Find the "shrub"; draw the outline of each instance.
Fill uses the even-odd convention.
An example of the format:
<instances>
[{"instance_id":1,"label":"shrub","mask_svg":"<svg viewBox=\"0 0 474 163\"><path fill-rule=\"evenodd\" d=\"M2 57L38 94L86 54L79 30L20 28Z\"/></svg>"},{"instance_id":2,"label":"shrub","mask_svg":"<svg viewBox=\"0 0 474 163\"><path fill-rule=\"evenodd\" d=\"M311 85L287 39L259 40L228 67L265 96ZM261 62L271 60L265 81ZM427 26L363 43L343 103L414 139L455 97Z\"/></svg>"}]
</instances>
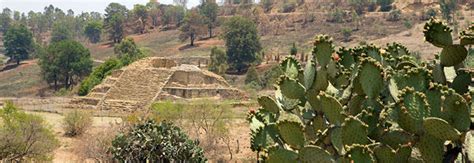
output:
<instances>
[{"instance_id":1,"label":"shrub","mask_svg":"<svg viewBox=\"0 0 474 163\"><path fill-rule=\"evenodd\" d=\"M295 2L286 2L282 5L281 12L286 13L294 12L297 6L297 3Z\"/></svg>"},{"instance_id":2,"label":"shrub","mask_svg":"<svg viewBox=\"0 0 474 163\"><path fill-rule=\"evenodd\" d=\"M28 162L32 161L37 162L47 161L52 159L53 151L59 147L59 141L56 139L52 130L41 117L34 115L27 114L21 111L10 102L7 102L5 106L0 111L0 162L4 161L9 162Z\"/></svg>"},{"instance_id":3,"label":"shrub","mask_svg":"<svg viewBox=\"0 0 474 163\"><path fill-rule=\"evenodd\" d=\"M342 32L344 38L344 42L349 42L350 40L350 38L352 34L352 29L348 28L343 28L341 32Z\"/></svg>"},{"instance_id":4,"label":"shrub","mask_svg":"<svg viewBox=\"0 0 474 163\"><path fill-rule=\"evenodd\" d=\"M120 161L133 162L205 162L206 158L204 157L203 150L198 146L199 142L190 140L186 134L179 128L171 123L163 122L159 124L152 120L147 120L147 121L136 125L131 128L130 131L118 134L112 142L112 146L110 150L114 157L116 159Z\"/></svg>"},{"instance_id":5,"label":"shrub","mask_svg":"<svg viewBox=\"0 0 474 163\"><path fill-rule=\"evenodd\" d=\"M397 9L398 10L392 10L389 14L387 20L390 21L399 21L401 18L401 11Z\"/></svg>"},{"instance_id":6,"label":"shrub","mask_svg":"<svg viewBox=\"0 0 474 163\"><path fill-rule=\"evenodd\" d=\"M293 43L291 48L290 49L290 55L295 56L297 55L298 50L296 46L296 43Z\"/></svg>"},{"instance_id":7,"label":"shrub","mask_svg":"<svg viewBox=\"0 0 474 163\"><path fill-rule=\"evenodd\" d=\"M208 67L208 70L217 74L223 75L229 67L227 63L227 56L224 50L220 48L216 47L213 47L211 50L210 59L210 63Z\"/></svg>"},{"instance_id":8,"label":"shrub","mask_svg":"<svg viewBox=\"0 0 474 163\"><path fill-rule=\"evenodd\" d=\"M103 79L107 76L114 70L118 69L122 67L122 63L117 59L111 58L113 59L109 59L102 64L95 68L91 74L84 80L82 82L79 88L78 95L83 96L87 95L90 91L92 88L101 83Z\"/></svg>"},{"instance_id":9,"label":"shrub","mask_svg":"<svg viewBox=\"0 0 474 163\"><path fill-rule=\"evenodd\" d=\"M437 13L435 9L433 8L429 8L428 10L424 11L422 17L421 15L421 20L428 20L433 17L436 17L437 15Z\"/></svg>"},{"instance_id":10,"label":"shrub","mask_svg":"<svg viewBox=\"0 0 474 163\"><path fill-rule=\"evenodd\" d=\"M377 4L380 5L380 9L382 12L386 12L391 10L392 8L392 6L393 0L377 0Z\"/></svg>"},{"instance_id":11,"label":"shrub","mask_svg":"<svg viewBox=\"0 0 474 163\"><path fill-rule=\"evenodd\" d=\"M86 132L90 126L91 126L93 121L91 113L87 113L83 111L73 110L75 111L70 112L66 114L63 120L63 126L65 133L66 136L71 136L71 137L80 135Z\"/></svg>"},{"instance_id":12,"label":"shrub","mask_svg":"<svg viewBox=\"0 0 474 163\"><path fill-rule=\"evenodd\" d=\"M276 83L279 77L284 74L282 69L278 66L274 66L269 70L264 73L262 79L263 87L266 88L272 88L273 84Z\"/></svg>"},{"instance_id":13,"label":"shrub","mask_svg":"<svg viewBox=\"0 0 474 163\"><path fill-rule=\"evenodd\" d=\"M95 133L89 133L85 134L80 137L80 144L74 148L74 152L78 154L81 158L88 159L93 159L97 162L114 162L113 157L109 150L112 145L112 142L116 134L120 131L121 127L117 125L113 124L109 127L104 129L99 132Z\"/></svg>"},{"instance_id":14,"label":"shrub","mask_svg":"<svg viewBox=\"0 0 474 163\"><path fill-rule=\"evenodd\" d=\"M259 85L261 85L261 82L260 77L257 71L255 66L251 66L248 71L246 76L245 83L246 84L248 84L254 82Z\"/></svg>"},{"instance_id":15,"label":"shrub","mask_svg":"<svg viewBox=\"0 0 474 163\"><path fill-rule=\"evenodd\" d=\"M409 19L405 19L404 24L404 25L407 29L411 29L413 27L412 23Z\"/></svg>"},{"instance_id":16,"label":"shrub","mask_svg":"<svg viewBox=\"0 0 474 163\"><path fill-rule=\"evenodd\" d=\"M327 21L329 22L336 23L343 23L344 19L344 13L341 9L337 8L332 12L330 12L330 16L329 14Z\"/></svg>"}]
</instances>

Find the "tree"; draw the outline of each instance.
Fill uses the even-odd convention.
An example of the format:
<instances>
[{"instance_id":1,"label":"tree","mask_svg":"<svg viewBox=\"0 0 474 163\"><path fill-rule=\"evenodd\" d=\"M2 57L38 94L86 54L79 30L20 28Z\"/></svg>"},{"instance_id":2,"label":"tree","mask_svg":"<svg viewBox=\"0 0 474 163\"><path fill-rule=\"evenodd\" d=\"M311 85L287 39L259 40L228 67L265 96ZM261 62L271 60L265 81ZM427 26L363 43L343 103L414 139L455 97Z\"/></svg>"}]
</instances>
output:
<instances>
[{"instance_id":1,"label":"tree","mask_svg":"<svg viewBox=\"0 0 474 163\"><path fill-rule=\"evenodd\" d=\"M183 24L180 29L181 33L180 35L180 39L184 41L185 40L190 39L190 45L194 47L194 42L197 37L205 32L205 29L203 21L203 17L195 10L190 10L192 11L187 12L185 17L183 21Z\"/></svg>"},{"instance_id":2,"label":"tree","mask_svg":"<svg viewBox=\"0 0 474 163\"><path fill-rule=\"evenodd\" d=\"M0 15L0 33L1 31L4 35L5 34L11 25L12 23L12 11L8 8L4 8L1 14Z\"/></svg>"},{"instance_id":3,"label":"tree","mask_svg":"<svg viewBox=\"0 0 474 163\"><path fill-rule=\"evenodd\" d=\"M173 23L177 26L180 26L185 15L185 10L183 7L179 6L169 6L164 9L165 10L164 14L162 18L165 25L169 25Z\"/></svg>"},{"instance_id":4,"label":"tree","mask_svg":"<svg viewBox=\"0 0 474 163\"><path fill-rule=\"evenodd\" d=\"M392 7L393 0L377 0L377 4L380 5L380 10L384 12L389 11L393 8Z\"/></svg>"},{"instance_id":5,"label":"tree","mask_svg":"<svg viewBox=\"0 0 474 163\"><path fill-rule=\"evenodd\" d=\"M104 23L106 28L109 33L109 36L111 40L115 43L119 43L124 37L124 28L128 10L127 9L126 7L118 3L110 3L106 9L105 10L106 13Z\"/></svg>"},{"instance_id":6,"label":"tree","mask_svg":"<svg viewBox=\"0 0 474 163\"><path fill-rule=\"evenodd\" d=\"M137 28L138 32L142 34L145 33L146 26L148 17L148 13L147 8L146 6L140 4L136 4L133 9L132 12L132 13L137 20L136 22L137 24Z\"/></svg>"},{"instance_id":7,"label":"tree","mask_svg":"<svg viewBox=\"0 0 474 163\"><path fill-rule=\"evenodd\" d=\"M203 150L199 147L199 143L188 138L188 137L181 129L170 123L165 122L157 123L151 119L132 127L130 131L118 134L112 142L111 152L116 160L127 162L191 162L195 163L206 162L207 160L204 156Z\"/></svg>"},{"instance_id":8,"label":"tree","mask_svg":"<svg viewBox=\"0 0 474 163\"><path fill-rule=\"evenodd\" d=\"M150 0L146 5L148 9L148 14L151 18L152 19L152 23L153 27L159 26L158 25L159 23L159 19L161 15L160 5L157 0Z\"/></svg>"},{"instance_id":9,"label":"tree","mask_svg":"<svg viewBox=\"0 0 474 163\"><path fill-rule=\"evenodd\" d=\"M11 162L48 162L52 157L54 150L59 147L59 141L55 138L53 130L46 123L41 117L34 115L27 114L21 111L10 102L7 102L5 106L0 111L0 161Z\"/></svg>"},{"instance_id":10,"label":"tree","mask_svg":"<svg viewBox=\"0 0 474 163\"><path fill-rule=\"evenodd\" d=\"M97 21L90 21L86 26L84 30L84 33L88 38L91 43L98 43L100 41L101 37L101 35L103 27L101 22Z\"/></svg>"},{"instance_id":11,"label":"tree","mask_svg":"<svg viewBox=\"0 0 474 163\"><path fill-rule=\"evenodd\" d=\"M5 55L16 61L17 65L19 65L21 60L27 59L34 45L32 33L28 30L26 26L22 25L17 25L9 28L6 34L4 39Z\"/></svg>"},{"instance_id":12,"label":"tree","mask_svg":"<svg viewBox=\"0 0 474 163\"><path fill-rule=\"evenodd\" d=\"M228 68L227 61L227 56L224 50L220 48L216 47L213 47L211 50L210 59L210 63L208 67L208 70L217 74L219 74L221 75L225 73Z\"/></svg>"},{"instance_id":13,"label":"tree","mask_svg":"<svg viewBox=\"0 0 474 163\"><path fill-rule=\"evenodd\" d=\"M133 39L134 38L125 38L121 43L116 45L114 48L115 55L116 54L117 54L123 65L127 65L135 61L144 57L144 55L143 53L138 47Z\"/></svg>"},{"instance_id":14,"label":"tree","mask_svg":"<svg viewBox=\"0 0 474 163\"><path fill-rule=\"evenodd\" d=\"M225 41L226 48L228 59L228 63L230 67L238 72L241 72L249 67L252 63L256 61L258 53L261 49L260 38L258 35L255 23L248 19L239 16L235 16L225 23L223 27L223 37Z\"/></svg>"},{"instance_id":15,"label":"tree","mask_svg":"<svg viewBox=\"0 0 474 163\"><path fill-rule=\"evenodd\" d=\"M51 43L59 42L65 40L69 40L73 39L72 33L69 27L64 25L63 23L55 23L52 30Z\"/></svg>"},{"instance_id":16,"label":"tree","mask_svg":"<svg viewBox=\"0 0 474 163\"><path fill-rule=\"evenodd\" d=\"M41 67L43 76L48 83L52 83L57 90L59 82L62 83L64 87L68 88L72 85L76 83L76 81L80 80L91 72L92 66L92 61L89 50L82 46L79 42L70 40L63 41L57 42L51 44L48 48L46 54L40 56L40 67Z\"/></svg>"},{"instance_id":17,"label":"tree","mask_svg":"<svg viewBox=\"0 0 474 163\"><path fill-rule=\"evenodd\" d=\"M212 32L214 31L212 31L217 22L217 19L219 7L215 2L211 2L208 0L201 4L201 6L200 13L206 18L205 21L206 25L207 24L209 35L209 36L211 39L213 34Z\"/></svg>"}]
</instances>

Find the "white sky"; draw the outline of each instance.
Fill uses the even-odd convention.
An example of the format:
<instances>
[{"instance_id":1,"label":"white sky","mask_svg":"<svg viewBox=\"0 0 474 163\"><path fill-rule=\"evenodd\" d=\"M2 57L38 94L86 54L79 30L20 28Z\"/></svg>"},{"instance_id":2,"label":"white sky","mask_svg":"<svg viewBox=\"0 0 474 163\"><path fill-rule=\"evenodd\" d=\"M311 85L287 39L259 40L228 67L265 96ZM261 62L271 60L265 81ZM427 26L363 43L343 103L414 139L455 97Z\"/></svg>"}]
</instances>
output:
<instances>
[{"instance_id":1,"label":"white sky","mask_svg":"<svg viewBox=\"0 0 474 163\"><path fill-rule=\"evenodd\" d=\"M28 13L31 9L36 12L40 12L44 10L44 7L51 4L61 9L65 12L69 9L71 9L77 14L84 12L96 11L97 12L104 13L104 10L109 3L113 2L117 2L127 6L128 9L132 8L134 4L145 4L150 0L0 0L0 8L2 9L7 7L13 10L24 12ZM198 5L200 2L200 0L189 0L188 7L192 7ZM172 4L174 0L159 0L157 1L163 4Z\"/></svg>"}]
</instances>

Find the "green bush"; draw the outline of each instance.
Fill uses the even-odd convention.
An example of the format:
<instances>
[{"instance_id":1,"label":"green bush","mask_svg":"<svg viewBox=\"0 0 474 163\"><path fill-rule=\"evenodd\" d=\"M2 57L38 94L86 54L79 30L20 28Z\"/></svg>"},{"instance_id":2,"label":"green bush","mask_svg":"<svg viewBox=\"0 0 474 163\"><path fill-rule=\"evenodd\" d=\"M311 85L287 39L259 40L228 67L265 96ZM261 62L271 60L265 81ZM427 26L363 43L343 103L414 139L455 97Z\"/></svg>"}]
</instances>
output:
<instances>
[{"instance_id":1,"label":"green bush","mask_svg":"<svg viewBox=\"0 0 474 163\"><path fill-rule=\"evenodd\" d=\"M297 6L296 2L286 2L282 5L281 12L283 13L287 13L294 12Z\"/></svg>"},{"instance_id":2,"label":"green bush","mask_svg":"<svg viewBox=\"0 0 474 163\"><path fill-rule=\"evenodd\" d=\"M7 102L4 108L0 110L0 162L39 162L52 160L53 151L59 147L59 142L55 137L53 131L40 116L27 114L16 107L10 102Z\"/></svg>"},{"instance_id":3,"label":"green bush","mask_svg":"<svg viewBox=\"0 0 474 163\"><path fill-rule=\"evenodd\" d=\"M227 63L227 56L225 51L224 50L224 49L216 47L213 47L211 50L210 59L210 63L208 66L208 70L217 74L223 75L229 67Z\"/></svg>"},{"instance_id":4,"label":"green bush","mask_svg":"<svg viewBox=\"0 0 474 163\"><path fill-rule=\"evenodd\" d=\"M191 140L188 137L181 129L171 123L164 122L158 123L152 120L145 121L146 122L135 125L127 132L118 134L112 142L112 146L110 150L114 157L117 161L134 162L191 162L195 163L202 162L206 162L207 160L204 156L202 149L198 146L199 142Z\"/></svg>"},{"instance_id":5,"label":"green bush","mask_svg":"<svg viewBox=\"0 0 474 163\"><path fill-rule=\"evenodd\" d=\"M65 133L66 136L70 136L71 137L81 135L86 132L91 125L92 125L93 119L92 115L83 111L73 110L75 111L70 112L66 114L63 120L63 126Z\"/></svg>"},{"instance_id":6,"label":"green bush","mask_svg":"<svg viewBox=\"0 0 474 163\"><path fill-rule=\"evenodd\" d=\"M245 81L245 84L250 84L248 83L254 82L259 85L261 85L261 80L259 75L255 67L256 66L251 66L248 70Z\"/></svg>"},{"instance_id":7,"label":"green bush","mask_svg":"<svg viewBox=\"0 0 474 163\"><path fill-rule=\"evenodd\" d=\"M264 88L268 88L268 89L273 87L273 84L277 82L279 77L284 74L282 69L277 65L275 65L269 70L265 72L264 73L261 79Z\"/></svg>"},{"instance_id":8,"label":"green bush","mask_svg":"<svg viewBox=\"0 0 474 163\"><path fill-rule=\"evenodd\" d=\"M122 67L122 63L117 59L111 58L113 59L109 59L102 64L95 68L91 74L81 83L78 93L78 95L83 96L87 95L93 87L101 83L103 79L105 79L106 76L110 75L113 70L119 69Z\"/></svg>"}]
</instances>

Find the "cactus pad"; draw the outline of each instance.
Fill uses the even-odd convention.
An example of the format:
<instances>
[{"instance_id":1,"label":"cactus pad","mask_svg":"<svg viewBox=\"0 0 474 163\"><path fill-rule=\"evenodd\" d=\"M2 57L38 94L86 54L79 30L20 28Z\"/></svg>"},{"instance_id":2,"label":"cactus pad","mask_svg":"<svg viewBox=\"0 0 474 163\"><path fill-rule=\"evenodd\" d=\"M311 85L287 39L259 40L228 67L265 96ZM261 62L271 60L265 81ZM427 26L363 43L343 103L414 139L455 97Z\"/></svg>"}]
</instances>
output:
<instances>
[{"instance_id":1,"label":"cactus pad","mask_svg":"<svg viewBox=\"0 0 474 163\"><path fill-rule=\"evenodd\" d=\"M343 111L342 105L333 97L322 92L321 93L319 97L320 98L322 111L323 111L325 115L332 124L340 125L344 120L344 116L340 113Z\"/></svg>"},{"instance_id":2,"label":"cactus pad","mask_svg":"<svg viewBox=\"0 0 474 163\"><path fill-rule=\"evenodd\" d=\"M286 58L282 61L281 66L286 76L292 79L298 79L299 76L301 72L301 66L300 64L294 57L290 56Z\"/></svg>"},{"instance_id":3,"label":"cactus pad","mask_svg":"<svg viewBox=\"0 0 474 163\"><path fill-rule=\"evenodd\" d=\"M450 118L445 120L451 123L451 125L459 131L464 132L468 131L471 123L470 118L470 110L468 105L465 99L460 95L456 93L451 91L451 93L445 97L445 100L443 106L443 111L448 114Z\"/></svg>"},{"instance_id":4,"label":"cactus pad","mask_svg":"<svg viewBox=\"0 0 474 163\"><path fill-rule=\"evenodd\" d=\"M306 64L305 69L303 73L304 75L304 84L305 88L309 90L310 89L312 88L316 75L317 71L316 70L316 65L313 60L311 60Z\"/></svg>"},{"instance_id":5,"label":"cactus pad","mask_svg":"<svg viewBox=\"0 0 474 163\"><path fill-rule=\"evenodd\" d=\"M435 64L432 71L433 73L433 78L435 82L442 84L446 84L447 82L446 77L444 72L444 68L441 64L437 63L435 63Z\"/></svg>"},{"instance_id":6,"label":"cactus pad","mask_svg":"<svg viewBox=\"0 0 474 163\"><path fill-rule=\"evenodd\" d=\"M459 70L456 77L454 79L451 86L456 92L460 94L464 94L468 92L469 92L469 87L471 83L472 79L471 74L466 70Z\"/></svg>"},{"instance_id":7,"label":"cactus pad","mask_svg":"<svg viewBox=\"0 0 474 163\"><path fill-rule=\"evenodd\" d=\"M299 151L299 161L303 163L311 163L315 162L322 163L335 163L335 161L333 157L326 151L320 147L316 146L308 145L310 146L306 146Z\"/></svg>"},{"instance_id":8,"label":"cactus pad","mask_svg":"<svg viewBox=\"0 0 474 163\"><path fill-rule=\"evenodd\" d=\"M454 141L459 139L461 135L460 132L455 129L446 121L442 119L433 117L429 117L431 118L426 118L423 123L424 128L427 133L439 139L444 140L452 140Z\"/></svg>"},{"instance_id":9,"label":"cactus pad","mask_svg":"<svg viewBox=\"0 0 474 163\"><path fill-rule=\"evenodd\" d=\"M423 92L428 88L430 81L431 78L429 73L427 69L423 68L413 68L405 67L401 69L397 71L397 72L393 77L393 78L396 82L399 89L402 89L408 87L412 87L417 91Z\"/></svg>"},{"instance_id":10,"label":"cactus pad","mask_svg":"<svg viewBox=\"0 0 474 163\"><path fill-rule=\"evenodd\" d=\"M279 88L284 96L287 97L291 99L300 99L304 97L306 91L303 85L300 84L297 80L291 79L285 76L280 77L280 81L278 83Z\"/></svg>"},{"instance_id":11,"label":"cactus pad","mask_svg":"<svg viewBox=\"0 0 474 163\"><path fill-rule=\"evenodd\" d=\"M415 145L419 150L424 161L432 163L441 163L443 159L444 151L444 141L436 138L428 134L424 134L426 135L421 136L419 142Z\"/></svg>"},{"instance_id":12,"label":"cactus pad","mask_svg":"<svg viewBox=\"0 0 474 163\"><path fill-rule=\"evenodd\" d=\"M442 51L440 56L440 60L441 64L448 67L457 65L461 63L466 59L468 52L466 48L464 46L460 45L451 45L444 47Z\"/></svg>"},{"instance_id":13,"label":"cactus pad","mask_svg":"<svg viewBox=\"0 0 474 163\"><path fill-rule=\"evenodd\" d=\"M361 144L369 144L370 142L367 136L368 134L368 126L358 119L354 118L356 117L349 116L349 117L345 119L345 121L342 126L342 131L341 135L342 141L344 145Z\"/></svg>"},{"instance_id":14,"label":"cactus pad","mask_svg":"<svg viewBox=\"0 0 474 163\"><path fill-rule=\"evenodd\" d=\"M263 96L258 98L258 102L260 105L261 106L267 110L271 112L276 114L279 113L281 107L277 103L276 101L271 98L267 96Z\"/></svg>"},{"instance_id":15,"label":"cactus pad","mask_svg":"<svg viewBox=\"0 0 474 163\"><path fill-rule=\"evenodd\" d=\"M381 136L380 141L381 142L388 145L394 149L395 149L401 146L399 145L407 144L410 142L414 141L414 137L410 134L402 130L389 130L389 131L385 133Z\"/></svg>"},{"instance_id":16,"label":"cactus pad","mask_svg":"<svg viewBox=\"0 0 474 163\"><path fill-rule=\"evenodd\" d=\"M364 145L356 144L352 144L354 145L348 146L348 152L351 159L352 160L355 162L359 163L370 163L375 162L375 159L373 157L372 152L368 146Z\"/></svg>"},{"instance_id":17,"label":"cactus pad","mask_svg":"<svg viewBox=\"0 0 474 163\"><path fill-rule=\"evenodd\" d=\"M395 162L396 158L396 151L395 151L391 148L389 146L383 145L379 145L374 148L374 154L377 161L377 162L384 163L390 163Z\"/></svg>"},{"instance_id":18,"label":"cactus pad","mask_svg":"<svg viewBox=\"0 0 474 163\"><path fill-rule=\"evenodd\" d=\"M344 145L342 141L342 136L341 138L342 130L342 129L338 127L332 130L330 134L331 142L333 146L337 151L340 155L344 155L345 154Z\"/></svg>"},{"instance_id":19,"label":"cactus pad","mask_svg":"<svg viewBox=\"0 0 474 163\"><path fill-rule=\"evenodd\" d=\"M294 151L281 148L279 148L275 150L270 150L268 157L267 162L276 163L283 163L296 162L298 158L298 154Z\"/></svg>"},{"instance_id":20,"label":"cactus pad","mask_svg":"<svg viewBox=\"0 0 474 163\"><path fill-rule=\"evenodd\" d=\"M320 35L316 36L314 43L313 55L316 59L320 66L325 67L326 67L331 59L332 55L334 51L334 48L332 44L332 40L329 36L325 35Z\"/></svg>"},{"instance_id":21,"label":"cactus pad","mask_svg":"<svg viewBox=\"0 0 474 163\"><path fill-rule=\"evenodd\" d=\"M463 31L460 33L461 45L473 45L474 43L474 24L470 24L472 25L467 29Z\"/></svg>"},{"instance_id":22,"label":"cactus pad","mask_svg":"<svg viewBox=\"0 0 474 163\"><path fill-rule=\"evenodd\" d=\"M384 81L383 70L382 65L378 62L372 59L367 59L362 62L360 69L360 76L359 81L364 92L369 98L374 99L377 97L382 90L384 85L383 83Z\"/></svg>"},{"instance_id":23,"label":"cactus pad","mask_svg":"<svg viewBox=\"0 0 474 163\"><path fill-rule=\"evenodd\" d=\"M416 92L413 88L406 88L401 91L398 104L400 108L399 123L400 127L410 132L415 133L422 133L422 123L424 118L430 116L429 105L424 94L420 92Z\"/></svg>"},{"instance_id":24,"label":"cactus pad","mask_svg":"<svg viewBox=\"0 0 474 163\"><path fill-rule=\"evenodd\" d=\"M281 137L285 142L293 148L295 149L299 149L303 147L305 143L304 131L302 126L301 121L298 116L295 115L290 113L286 113L288 114L281 115L279 121L277 122L277 126Z\"/></svg>"},{"instance_id":25,"label":"cactus pad","mask_svg":"<svg viewBox=\"0 0 474 163\"><path fill-rule=\"evenodd\" d=\"M356 62L354 56L352 54L351 50L344 48L340 48L337 53L339 55L340 59L338 62L346 69L350 69Z\"/></svg>"},{"instance_id":26,"label":"cactus pad","mask_svg":"<svg viewBox=\"0 0 474 163\"><path fill-rule=\"evenodd\" d=\"M261 150L273 145L274 143L275 145L275 137L272 137L278 133L275 124L274 124L261 128L257 129L256 132L252 132L251 141L251 149L254 150Z\"/></svg>"},{"instance_id":27,"label":"cactus pad","mask_svg":"<svg viewBox=\"0 0 474 163\"><path fill-rule=\"evenodd\" d=\"M442 48L446 46L452 45L453 43L452 34L451 36L452 29L451 29L445 24L439 20L434 18L431 18L428 23L425 24L423 32L426 40L427 41L431 43L435 46Z\"/></svg>"}]
</instances>

